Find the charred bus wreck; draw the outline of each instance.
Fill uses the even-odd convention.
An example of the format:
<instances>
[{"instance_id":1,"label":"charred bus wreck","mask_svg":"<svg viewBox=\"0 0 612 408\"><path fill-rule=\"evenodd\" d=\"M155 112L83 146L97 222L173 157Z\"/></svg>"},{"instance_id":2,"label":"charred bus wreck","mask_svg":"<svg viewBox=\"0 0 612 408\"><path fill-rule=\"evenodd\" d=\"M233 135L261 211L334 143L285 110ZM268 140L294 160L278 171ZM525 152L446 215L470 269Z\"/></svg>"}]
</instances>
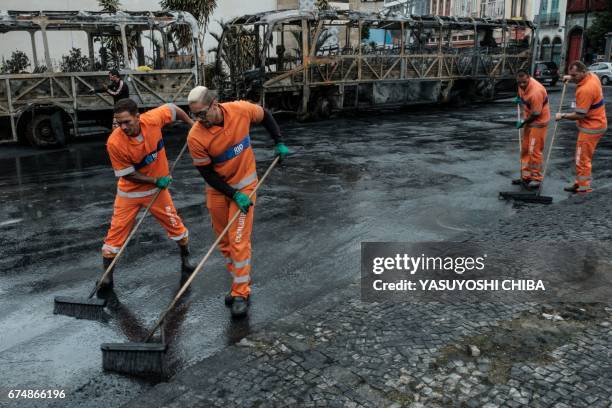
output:
<instances>
[{"instance_id":1,"label":"charred bus wreck","mask_svg":"<svg viewBox=\"0 0 612 408\"><path fill-rule=\"evenodd\" d=\"M327 117L332 111L370 106L386 106L444 102L461 97L492 99L501 90L507 89L513 85L515 73L520 69L528 69L531 61L530 41L534 28L531 22L433 16L409 16L359 13L350 11L319 11L288 10L238 17L225 25L216 52L216 85L223 99L241 98L256 101L275 111L291 111L302 117Z\"/></svg>"},{"instance_id":2,"label":"charred bus wreck","mask_svg":"<svg viewBox=\"0 0 612 408\"><path fill-rule=\"evenodd\" d=\"M0 11L0 35L11 32L29 33L34 57L33 72L0 73L0 143L23 140L40 147L64 144L72 137L92 134L109 133L112 122L113 98L107 94L94 91L107 82L109 69L118 69L123 80L128 84L131 96L143 108L155 107L165 102L185 104L189 90L200 83L198 39L199 31L197 23L191 14L184 12L160 11L125 11L114 13L91 11ZM54 31L71 31L86 36L87 48L85 56L88 62L75 71L72 66L58 67L51 58L52 43L48 40L48 33ZM95 51L110 43L117 46L108 53L113 61L101 61ZM39 32L42 39L43 59L39 63L35 36ZM185 33L183 45L173 36L177 28Z\"/></svg>"}]
</instances>

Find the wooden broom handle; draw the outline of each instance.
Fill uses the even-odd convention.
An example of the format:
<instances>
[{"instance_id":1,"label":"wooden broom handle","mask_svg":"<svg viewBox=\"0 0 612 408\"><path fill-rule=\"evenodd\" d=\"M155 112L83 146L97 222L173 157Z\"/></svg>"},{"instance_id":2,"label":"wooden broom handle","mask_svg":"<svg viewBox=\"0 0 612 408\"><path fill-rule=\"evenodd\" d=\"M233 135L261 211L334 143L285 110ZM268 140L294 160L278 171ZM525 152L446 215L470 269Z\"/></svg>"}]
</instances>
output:
<instances>
[{"instance_id":1,"label":"wooden broom handle","mask_svg":"<svg viewBox=\"0 0 612 408\"><path fill-rule=\"evenodd\" d=\"M537 194L539 196L541 193L544 180L548 166L554 142L558 127L559 122L555 117L555 122L550 144L547 154L542 173L542 181L539 186ZM567 82L564 82L564 84L559 104L558 113L560 113L562 109L567 86Z\"/></svg>"},{"instance_id":2,"label":"wooden broom handle","mask_svg":"<svg viewBox=\"0 0 612 408\"><path fill-rule=\"evenodd\" d=\"M161 193L162 189L158 189L154 196L148 205L145 209L144 212L138 221L136 225L131 231L126 240L113 260L109 266L105 271L94 288L90 294L88 298L92 298L100 287L103 281L107 276L110 272L116 263L119 258L123 253L128 244L137 231L153 205ZM187 147L187 141L186 141L174 162L170 170L170 175L172 175L177 164L179 162Z\"/></svg>"},{"instance_id":3,"label":"wooden broom handle","mask_svg":"<svg viewBox=\"0 0 612 408\"><path fill-rule=\"evenodd\" d=\"M164 320L166 316L190 285L202 268L212 253L238 217L241 212L239 209L232 217L226 226L209 249L205 255L196 267L187 281L183 285L168 307L166 309L159 318L149 333L144 342L148 342L151 338L157 329ZM278 155L273 161L255 187L249 195L249 199L254 195L257 190L263 183L277 163L279 162L280 158Z\"/></svg>"}]
</instances>

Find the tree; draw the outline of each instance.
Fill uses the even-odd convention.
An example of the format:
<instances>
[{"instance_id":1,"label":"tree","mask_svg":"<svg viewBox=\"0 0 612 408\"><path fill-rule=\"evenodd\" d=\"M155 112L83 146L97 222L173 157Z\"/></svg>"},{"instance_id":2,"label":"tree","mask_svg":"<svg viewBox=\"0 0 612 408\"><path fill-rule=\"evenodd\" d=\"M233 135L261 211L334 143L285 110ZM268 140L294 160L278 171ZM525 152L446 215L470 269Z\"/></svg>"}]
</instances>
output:
<instances>
[{"instance_id":1,"label":"tree","mask_svg":"<svg viewBox=\"0 0 612 408\"><path fill-rule=\"evenodd\" d=\"M69 54L62 56L62 61L60 65L60 70L63 72L83 72L89 70L89 58L81 54L81 49L73 47L69 52Z\"/></svg>"},{"instance_id":2,"label":"tree","mask_svg":"<svg viewBox=\"0 0 612 408\"><path fill-rule=\"evenodd\" d=\"M316 3L317 8L320 10L326 10L330 9L329 3L328 0L317 0Z\"/></svg>"},{"instance_id":3,"label":"tree","mask_svg":"<svg viewBox=\"0 0 612 408\"><path fill-rule=\"evenodd\" d=\"M361 41L368 40L370 36L370 29L369 25L365 24L362 25L360 36L361 34Z\"/></svg>"},{"instance_id":4,"label":"tree","mask_svg":"<svg viewBox=\"0 0 612 408\"><path fill-rule=\"evenodd\" d=\"M608 6L606 11L597 13L592 25L588 28L586 32L589 44L597 53L603 53L605 46L605 34L612 31L612 0L608 0Z\"/></svg>"},{"instance_id":5,"label":"tree","mask_svg":"<svg viewBox=\"0 0 612 408\"><path fill-rule=\"evenodd\" d=\"M99 39L101 47L99 52L103 68L107 69L109 63L116 68L120 68L124 64L123 57L123 46L121 36L100 36ZM98 4L102 11L108 13L116 13L120 10L121 4L120 0L98 0ZM139 33L135 31L129 31L128 27L126 27L127 46L130 59L134 52L134 51L138 44L138 37ZM103 62L107 60L107 64Z\"/></svg>"},{"instance_id":6,"label":"tree","mask_svg":"<svg viewBox=\"0 0 612 408\"><path fill-rule=\"evenodd\" d=\"M210 18L217 5L217 0L161 0L160 5L164 11L186 11L193 15L197 22L199 30L198 37L198 46L201 53L203 49L204 37ZM188 26L182 25L174 25L169 29L170 34L173 38L179 48L191 50L191 43L192 35L191 30Z\"/></svg>"},{"instance_id":7,"label":"tree","mask_svg":"<svg viewBox=\"0 0 612 408\"><path fill-rule=\"evenodd\" d=\"M17 74L22 73L30 66L30 62L28 56L22 51L17 50L13 52L9 60L4 60L1 68L0 67L0 72L4 74Z\"/></svg>"},{"instance_id":8,"label":"tree","mask_svg":"<svg viewBox=\"0 0 612 408\"><path fill-rule=\"evenodd\" d=\"M216 54L216 68L217 72L213 80L214 85L219 88L222 81L224 81L228 78L235 79L239 74L251 69L256 66L258 60L256 34L253 29L250 30L243 27L231 27L228 22L218 21L223 33L210 33L213 38L217 41L217 46L209 51ZM225 72L226 66L230 73ZM236 87L236 83L231 84Z\"/></svg>"}]
</instances>

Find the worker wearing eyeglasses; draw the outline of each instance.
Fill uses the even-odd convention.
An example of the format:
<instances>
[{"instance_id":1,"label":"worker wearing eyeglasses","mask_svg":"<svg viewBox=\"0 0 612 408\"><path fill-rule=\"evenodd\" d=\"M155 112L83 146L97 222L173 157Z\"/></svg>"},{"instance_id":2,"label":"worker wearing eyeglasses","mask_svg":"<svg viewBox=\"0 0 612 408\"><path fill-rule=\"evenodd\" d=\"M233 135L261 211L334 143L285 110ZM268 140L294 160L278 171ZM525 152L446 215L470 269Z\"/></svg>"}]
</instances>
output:
<instances>
[{"instance_id":1,"label":"worker wearing eyeglasses","mask_svg":"<svg viewBox=\"0 0 612 408\"><path fill-rule=\"evenodd\" d=\"M208 185L206 190L207 202L215 234L220 234L225 228L228 222L237 211L241 212L237 220L230 228L219 244L220 250L226 261L226 267L233 277L231 290L224 301L231 309L232 317L242 317L247 315L251 290L251 244L250 239L253 222L255 196L249 197L257 183L256 163L250 137L250 128L252 124L261 123L266 129L275 143L275 152L282 161L289 153L289 149L282 143L280 129L270 112L258 105L244 101L218 103L216 92L199 85L188 94L189 109L196 123L191 129L188 136L188 145L194 164Z\"/></svg>"}]
</instances>

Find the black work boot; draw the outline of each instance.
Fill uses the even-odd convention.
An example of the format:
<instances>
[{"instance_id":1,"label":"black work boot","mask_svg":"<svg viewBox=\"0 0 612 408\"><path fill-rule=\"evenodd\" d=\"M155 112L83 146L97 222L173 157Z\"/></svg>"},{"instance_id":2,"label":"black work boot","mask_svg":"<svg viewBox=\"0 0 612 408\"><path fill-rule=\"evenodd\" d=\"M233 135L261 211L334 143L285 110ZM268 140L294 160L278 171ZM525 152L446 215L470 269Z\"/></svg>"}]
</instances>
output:
<instances>
[{"instance_id":1,"label":"black work boot","mask_svg":"<svg viewBox=\"0 0 612 408\"><path fill-rule=\"evenodd\" d=\"M529 183L530 181L530 179L519 178L517 179L513 179L511 183L513 185L525 185Z\"/></svg>"},{"instance_id":2,"label":"black work boot","mask_svg":"<svg viewBox=\"0 0 612 408\"><path fill-rule=\"evenodd\" d=\"M225 305L229 307L230 306L232 305L234 301L234 297L232 297L231 292L230 290L225 296L224 301Z\"/></svg>"},{"instance_id":3,"label":"black work boot","mask_svg":"<svg viewBox=\"0 0 612 408\"><path fill-rule=\"evenodd\" d=\"M532 180L524 187L528 190L534 190L539 189L541 182L537 180Z\"/></svg>"},{"instance_id":4,"label":"black work boot","mask_svg":"<svg viewBox=\"0 0 612 408\"><path fill-rule=\"evenodd\" d=\"M192 263L189 257L190 253L188 244L182 245L179 244L181 260L181 280L180 282L182 286L189 278L195 269L195 267Z\"/></svg>"},{"instance_id":5,"label":"black work boot","mask_svg":"<svg viewBox=\"0 0 612 408\"><path fill-rule=\"evenodd\" d=\"M113 277L114 269L114 265L113 267L101 283L98 292L106 292L113 289L114 285ZM105 272L113 261L114 258L103 257L103 272Z\"/></svg>"},{"instance_id":6,"label":"black work boot","mask_svg":"<svg viewBox=\"0 0 612 408\"><path fill-rule=\"evenodd\" d=\"M578 185L576 184L572 184L572 185L564 187L564 191L570 192L572 193L576 193L578 190Z\"/></svg>"},{"instance_id":7,"label":"black work boot","mask_svg":"<svg viewBox=\"0 0 612 408\"><path fill-rule=\"evenodd\" d=\"M246 316L248 312L249 304L249 299L242 297L234 297L231 306L231 313L232 317L237 318L241 318Z\"/></svg>"}]
</instances>

